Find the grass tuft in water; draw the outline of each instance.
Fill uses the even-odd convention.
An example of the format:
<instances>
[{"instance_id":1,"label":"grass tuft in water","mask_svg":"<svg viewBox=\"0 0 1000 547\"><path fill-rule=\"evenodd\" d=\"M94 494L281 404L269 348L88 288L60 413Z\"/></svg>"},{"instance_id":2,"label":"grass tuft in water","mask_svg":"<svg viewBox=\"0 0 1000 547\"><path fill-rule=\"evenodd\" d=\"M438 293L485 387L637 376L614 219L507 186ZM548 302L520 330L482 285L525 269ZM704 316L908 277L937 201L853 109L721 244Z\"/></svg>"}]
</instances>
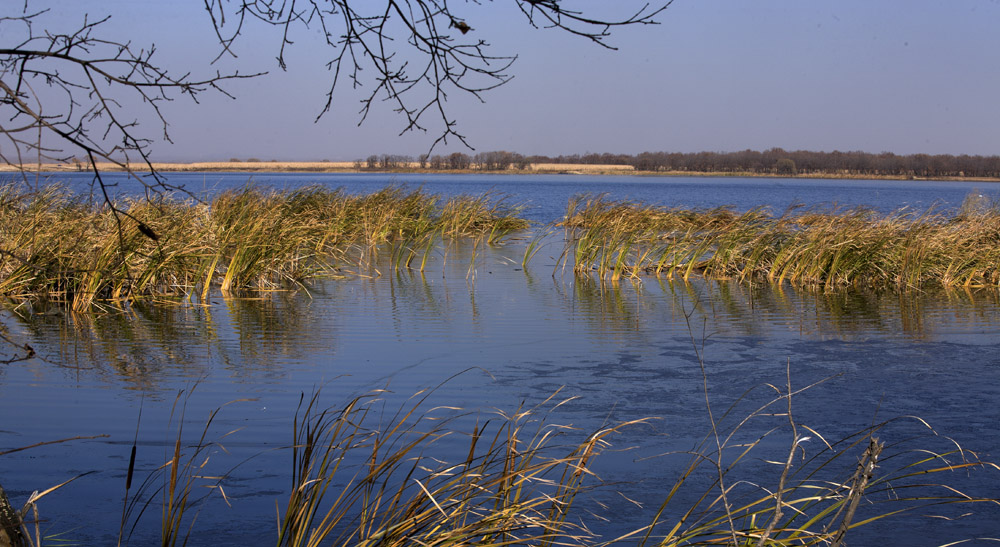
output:
<instances>
[{"instance_id":1,"label":"grass tuft in water","mask_svg":"<svg viewBox=\"0 0 1000 547\"><path fill-rule=\"evenodd\" d=\"M793 390L789 376L786 386L765 385L773 398L744 415L734 411L749 393L720 416L698 446L690 454L687 466L668 491L649 526L635 535L641 537L639 545L673 546L688 545L778 546L793 545L842 545L860 528L903 516L934 515L947 520L950 506L957 507L952 515L970 516L977 505L1000 505L997 497L969 495L947 484L948 475L975 470L988 473L1000 471L1000 467L964 449L952 440L940 435L921 419L907 416L878 422L837 440L829 440L820 433L822 428L804 424L794 417L792 400L814 385ZM776 437L787 438L784 455L774 449ZM752 423L773 422L762 435Z\"/></svg>"},{"instance_id":2,"label":"grass tuft in water","mask_svg":"<svg viewBox=\"0 0 1000 547\"><path fill-rule=\"evenodd\" d=\"M566 243L560 263L571 263L575 272L611 280L647 275L688 277L699 274L715 278L733 278L748 282L775 281L830 290L846 287L917 289L933 286L975 288L1000 286L1000 205L976 196L971 196L955 215L944 215L931 210L920 214L905 209L884 216L863 208L844 211L819 211L794 208L777 217L759 209L740 214L722 208L703 211L665 208L629 202L609 201L601 196L580 198L570 202L564 224Z\"/></svg>"},{"instance_id":3,"label":"grass tuft in water","mask_svg":"<svg viewBox=\"0 0 1000 547\"><path fill-rule=\"evenodd\" d=\"M418 394L386 419L383 413L378 427L370 427L379 393L356 398L340 409L319 410L319 394L303 401L295 421L292 491L280 521L279 546L327 545L429 545L582 544L592 537L588 530L567 520L576 495L592 475L587 463L606 446L606 437L643 419L594 432L583 443L566 448L554 444L573 428L551 424L544 415L546 406L559 406L552 398L535 408L520 408L477 424L466 434L468 447L466 458L447 462L427 455L440 440L461 434L448 427L456 418L453 408L422 409L427 392Z\"/></svg>"},{"instance_id":4,"label":"grass tuft in water","mask_svg":"<svg viewBox=\"0 0 1000 547\"><path fill-rule=\"evenodd\" d=\"M407 247L412 252L397 263L409 268L417 249L424 249L420 268L425 267L430 245L443 239L476 238L495 244L512 231L525 229L529 223L517 217L519 208L509 205L503 197L490 194L478 197L460 196L444 201L423 191L392 187L357 197L321 187L309 187L291 191L275 191L249 187L220 194L208 203L164 197L158 201L128 200L115 204L118 215L103 205L94 205L54 185L33 193L11 184L0 189L0 293L17 301L41 300L63 303L80 312L104 305L122 306L141 298L199 296L204 300L214 288L227 295L237 291L300 287L314 277L338 275L345 268L364 268L383 245Z\"/></svg>"},{"instance_id":5,"label":"grass tuft in water","mask_svg":"<svg viewBox=\"0 0 1000 547\"><path fill-rule=\"evenodd\" d=\"M660 505L646 509L636 501L632 516L649 523L615 537L601 537L603 518L577 498L607 487L595 473L595 465L618 432L650 421L643 418L587 433L552 420L559 407L569 401L556 394L535 406L475 416L455 407L428 407L433 390L420 392L398 406L387 402L388 392L379 389L338 406L324 407L320 392L302 398L293 421L288 498L278 512L275 540L278 546L471 545L605 546L610 545L841 545L861 528L909 514L948 517L950 506L966 517L982 505L1000 506L990 482L981 483L990 496L969 495L946 483L955 473L1000 472L999 468L938 434L919 418L907 417L877 422L837 440L826 439L818 426L802 423L793 412L793 400L812 387L792 388L789 373L786 386L765 385L763 398L749 392L718 414L705 396L711 429L692 449L661 457L686 457L678 477L663 482ZM160 510L161 545L182 545L197 537L196 518L207 495L225 495L226 474L209 473L208 453L221 446L208 435L219 410L214 411L194 440L183 429L183 395L178 395L174 409L178 429L162 464L153 469L126 503L126 520L133 525L119 539L126 544L145 513ZM646 461L644 488L649 490L651 478L673 467ZM16 518L22 523L29 506L60 486L34 496ZM620 492L627 500L649 494ZM217 510L240 510L238 504Z\"/></svg>"}]
</instances>

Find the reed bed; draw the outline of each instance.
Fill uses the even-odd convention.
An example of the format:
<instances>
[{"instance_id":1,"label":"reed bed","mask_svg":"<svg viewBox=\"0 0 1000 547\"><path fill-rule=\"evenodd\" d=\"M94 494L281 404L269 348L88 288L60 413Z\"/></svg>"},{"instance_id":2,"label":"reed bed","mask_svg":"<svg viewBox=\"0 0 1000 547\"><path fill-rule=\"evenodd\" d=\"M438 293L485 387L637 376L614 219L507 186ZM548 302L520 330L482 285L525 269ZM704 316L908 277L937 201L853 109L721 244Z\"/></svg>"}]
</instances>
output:
<instances>
[{"instance_id":1,"label":"reed bed","mask_svg":"<svg viewBox=\"0 0 1000 547\"><path fill-rule=\"evenodd\" d=\"M599 196L571 200L564 224L567 242L559 263L571 263L575 272L613 280L647 275L687 277L695 274L753 282L789 282L795 285L833 289L847 287L919 289L931 286L979 288L1000 286L1000 205L971 196L956 214L901 210L884 216L863 208L844 211L822 211L793 208L776 217L759 208L740 214L723 208L704 211L660 207L630 202L611 201Z\"/></svg>"},{"instance_id":2,"label":"reed bed","mask_svg":"<svg viewBox=\"0 0 1000 547\"><path fill-rule=\"evenodd\" d=\"M374 393L350 401L345 407L321 410L315 395L301 406L294 433L292 492L281 518L278 540L279 546L328 545L522 545L584 544L594 536L585 527L568 520L575 496L586 488L585 483L595 477L588 465L608 444L607 439L625 427L646 421L638 420L595 431L576 444L559 445L576 428L550 423L547 412L561 403L552 398L533 408L518 408L509 413L501 412L482 423L477 420L470 433L450 429L457 409L447 407L423 410L427 393L419 393L375 428L365 427L375 414L373 402L380 394ZM457 434L467 438L460 460L445 461L431 455L434 445Z\"/></svg>"},{"instance_id":3,"label":"reed bed","mask_svg":"<svg viewBox=\"0 0 1000 547\"><path fill-rule=\"evenodd\" d=\"M611 441L626 429L648 427L649 418L614 424L589 432L554 420L560 407L573 399L556 394L535 406L478 414L447 406L430 406L432 390L418 393L401 403L389 403L390 393L379 389L336 406L325 406L319 392L302 397L291 428L289 487L286 500L276 503L277 519L273 540L279 547L328 545L359 546L429 545L648 546L713 545L840 545L857 535L857 528L911 514L945 519L998 510L993 482L1000 468L933 431L924 421L910 417L881 421L833 441L795 417L792 401L812 386L793 389L789 380L786 386L765 385L765 395L753 389L720 414L708 409L712 427L699 444L673 455L689 458L672 479L657 462L642 462L646 475L663 480L660 492L627 492L628 484L605 484L595 471L603 454L614 447ZM226 496L229 474L208 471L208 449L223 447L212 435L218 410L192 435L185 433L182 416L177 423L177 436L164 457L129 495L136 452L134 443L128 470L119 544L130 544L139 523L160 513L161 545L185 544L198 536L197 517L208 497L219 496L233 503L227 510L239 511L239 503ZM629 520L649 523L624 532L601 530L610 517L584 495L612 488L627 499L651 495L663 501L648 508L636 503ZM39 533L30 529L37 519L4 503L6 533L25 537L25 544L38 545ZM969 494L941 480L970 473L987 473L978 483L988 495Z\"/></svg>"},{"instance_id":4,"label":"reed bed","mask_svg":"<svg viewBox=\"0 0 1000 547\"><path fill-rule=\"evenodd\" d=\"M642 546L727 545L737 546L846 545L858 528L879 522L894 538L892 520L908 514L948 520L950 511L970 517L977 506L986 505L992 513L1000 502L988 489L985 496L971 495L929 477L978 470L993 475L1000 468L933 430L924 420L911 416L874 421L871 425L837 439L825 438L821 428L801 422L793 410L793 400L819 383L793 389L789 373L784 386L768 384L761 386L772 397L748 412L741 408L758 405L750 390L718 416L708 403L711 429L694 449L687 453L689 464L668 489L649 526L635 532ZM998 538L978 538L993 542Z\"/></svg>"},{"instance_id":5,"label":"reed bed","mask_svg":"<svg viewBox=\"0 0 1000 547\"><path fill-rule=\"evenodd\" d=\"M102 304L123 305L136 299L161 296L199 296L204 300L214 288L226 294L245 289L259 290L301 285L319 275L334 275L345 268L360 267L382 248L447 238L478 238L493 244L509 232L526 228L529 223L517 217L518 208L507 203L502 196L461 196L444 201L423 191L391 187L360 197L320 187L309 187L291 191L275 191L249 187L222 193L207 203L173 198L124 200L109 207L90 203L55 185L31 193L13 184L0 188L0 293L18 301L38 299L65 303L80 312Z\"/></svg>"}]
</instances>

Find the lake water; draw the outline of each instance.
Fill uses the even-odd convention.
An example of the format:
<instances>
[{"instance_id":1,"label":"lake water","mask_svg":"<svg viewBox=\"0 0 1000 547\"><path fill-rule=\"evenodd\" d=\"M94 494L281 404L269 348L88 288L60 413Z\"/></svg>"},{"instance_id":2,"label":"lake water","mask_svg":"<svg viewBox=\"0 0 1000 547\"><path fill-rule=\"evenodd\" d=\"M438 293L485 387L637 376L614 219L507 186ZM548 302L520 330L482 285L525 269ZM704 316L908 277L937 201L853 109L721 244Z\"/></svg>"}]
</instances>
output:
<instances>
[{"instance_id":1,"label":"lake water","mask_svg":"<svg viewBox=\"0 0 1000 547\"><path fill-rule=\"evenodd\" d=\"M700 209L727 206L740 210L766 206L775 214L796 205L848 208L863 206L883 212L892 212L903 208L923 212L931 208L944 211L958 207L971 192L995 199L1000 195L1000 183L984 183L941 181L884 181L762 178L662 177L613 176L476 174L448 175L357 173L341 174L301 173L166 173L168 183L200 196L250 184L281 189L318 184L359 194L373 192L392 184L424 189L445 197L463 194L477 195L492 191L510 195L514 201L526 206L524 216L531 220L544 223L562 218L569 198L576 195L594 195L606 193L612 198L661 205ZM53 182L65 184L82 193L92 189L93 176L87 173L59 173L31 180L31 184ZM102 176L110 187L110 195L142 195L142 185L120 174L107 173ZM0 173L0 183L6 179Z\"/></svg>"},{"instance_id":2,"label":"lake water","mask_svg":"<svg viewBox=\"0 0 1000 547\"><path fill-rule=\"evenodd\" d=\"M571 276L555 267L561 245L553 242L522 269L524 239L486 250L459 244L437 250L426 273L380 269L384 274L318 282L305 291L236 299L213 298L207 306L185 303L140 304L123 313L81 314L8 306L1 317L7 338L33 346L39 357L0 366L0 451L75 436L108 435L0 455L0 482L18 507L33 492L91 472L40 501L45 533L82 545L114 544L119 528L125 472L134 438L138 446L136 483L163 462L177 435L169 418L179 390L185 390L185 442L194 442L210 412L230 401L212 422L210 440L235 430L212 454L212 470L229 474L223 483L229 504L214 492L205 501L190 544L241 545L270 543L275 535L275 503L284 506L290 481L292 420L300 395L321 387L323 401L333 407L372 389L387 387L386 413L420 389L437 387L426 406L447 405L484 413L540 403L558 390L560 397L578 397L555 410L550 420L591 432L606 424L650 416L659 419L611 438L615 448L637 447L599 457L594 470L615 485L580 502L609 519L589 524L607 536L647 524L688 457L657 455L691 450L710 429L704 386L716 417L735 403L726 427L774 397L763 385L785 386L787 372L795 389L826 380L794 398L794 418L831 442L880 421L904 415L920 416L941 436L909 440L929 431L921 421L901 418L878 435L901 452L909 444L943 453L958 444L996 462L1000 456L1000 298L995 291L863 292L824 294L778 286L748 286L724 282L645 279L613 286ZM499 191L528 206L524 215L542 225L560 219L571 195L605 193L614 198L698 209L726 205L742 210L765 205L778 213L790 205L868 206L886 212L902 208L952 210L972 191L1000 201L1000 186L946 182L476 175L258 174L251 183L284 188L318 183L364 194L397 183L445 196ZM969 537L1000 536L1000 511L982 506L930 508L897 520L860 528L852 544L935 545ZM774 488L778 477L764 459L784 459L791 434L780 431L746 462L740 478ZM246 185L246 174L169 174L170 182L199 193ZM938 479L982 495L998 496L1000 471L951 472ZM131 544L144 546L158 536L159 510L153 506L136 527ZM757 418L740 434L751 440L788 420L779 416ZM468 440L440 444L441 457L464 458ZM134 193L134 185L114 175L118 193ZM61 176L81 191L90 178ZM803 444L809 457L823 447L817 439ZM642 505L642 509L614 493L616 489ZM844 464L850 475L856 455Z\"/></svg>"}]
</instances>

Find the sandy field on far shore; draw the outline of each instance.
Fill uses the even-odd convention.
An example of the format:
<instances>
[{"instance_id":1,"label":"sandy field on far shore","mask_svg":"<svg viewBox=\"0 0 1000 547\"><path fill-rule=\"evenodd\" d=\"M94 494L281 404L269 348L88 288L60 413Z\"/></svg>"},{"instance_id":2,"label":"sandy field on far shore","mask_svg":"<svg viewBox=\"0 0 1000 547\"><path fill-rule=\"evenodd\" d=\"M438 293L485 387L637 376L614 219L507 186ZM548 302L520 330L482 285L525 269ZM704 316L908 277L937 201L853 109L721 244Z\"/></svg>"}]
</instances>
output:
<instances>
[{"instance_id":1,"label":"sandy field on far shore","mask_svg":"<svg viewBox=\"0 0 1000 547\"><path fill-rule=\"evenodd\" d=\"M189 171L258 172L264 171L271 172L358 172L366 170L358 168L356 162L292 162L263 161L259 162L230 162L152 163L154 170L164 172ZM533 164L526 170L522 171L511 168L508 172L513 173L531 172L540 173L567 173L590 174L625 173L634 172L634 167L627 165L601 165L540 163ZM60 164L41 164L41 172L61 172L84 171L86 167L65 163ZM431 171L420 167L418 163L412 163L393 172ZM122 171L117 165L109 163L98 163L97 167L103 171ZM15 172L20 170L15 166L0 164L0 172ZM135 163L134 168L137 172L148 171L147 166ZM27 165L24 170L30 172L37 170L39 165Z\"/></svg>"},{"instance_id":2,"label":"sandy field on far shore","mask_svg":"<svg viewBox=\"0 0 1000 547\"><path fill-rule=\"evenodd\" d=\"M153 163L153 168L160 172L285 172L348 173L371 172L408 173L485 173L496 174L498 171L460 170L434 170L420 167L418 163L413 162L401 168L389 170L369 170L358 167L357 162L334 162L330 161L314 162L241 161L233 162ZM783 178L778 175L766 173L738 172L708 172L668 171L648 172L636 171L631 165L612 165L537 163L524 170L508 169L507 174L568 174L591 175L639 175L705 177ZM859 174L800 173L794 178L805 179L917 180L944 180L986 182L1000 182L1000 179L961 177L920 177L857 175ZM23 171L27 173L42 172L64 172L87 171L86 166L66 163L43 163L40 167L36 164L25 165ZM123 171L117 165L110 163L97 163L99 170L108 172ZM17 167L7 164L0 164L0 172L17 172L22 170ZM148 173L148 167L143 164L133 164L136 174Z\"/></svg>"},{"instance_id":3,"label":"sandy field on far shore","mask_svg":"<svg viewBox=\"0 0 1000 547\"><path fill-rule=\"evenodd\" d=\"M345 170L354 168L354 162L205 162L183 163L167 163L155 162L151 164L156 171L281 171L304 170L316 171L333 170ZM66 163L50 163L41 165L41 171L50 172L87 171L86 166ZM98 162L97 167L102 171L122 171L120 167L111 163L104 163ZM19 171L18 166L0 165L0 171ZM148 171L148 167L143 164L133 164L132 166L137 172ZM34 171L38 169L39 165L25 165L25 171Z\"/></svg>"}]
</instances>

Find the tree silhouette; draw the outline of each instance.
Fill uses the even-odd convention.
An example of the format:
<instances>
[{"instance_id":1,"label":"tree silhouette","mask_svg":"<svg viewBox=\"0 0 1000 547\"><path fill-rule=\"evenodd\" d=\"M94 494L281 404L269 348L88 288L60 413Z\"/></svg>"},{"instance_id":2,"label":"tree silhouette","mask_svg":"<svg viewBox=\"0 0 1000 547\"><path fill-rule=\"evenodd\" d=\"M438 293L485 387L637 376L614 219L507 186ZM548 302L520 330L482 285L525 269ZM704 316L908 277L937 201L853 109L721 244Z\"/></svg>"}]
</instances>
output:
<instances>
[{"instance_id":1,"label":"tree silhouette","mask_svg":"<svg viewBox=\"0 0 1000 547\"><path fill-rule=\"evenodd\" d=\"M146 170L151 177L135 177L153 190L168 188L149 160L153 141L141 128L139 120L149 117L157 121L163 139L170 141L168 122L160 108L164 102L183 95L195 101L205 92L229 94L224 88L227 81L264 75L214 72L195 77L200 62L191 61L191 72L177 74L162 67L154 45L136 46L126 38L110 36L109 17L84 15L75 28L57 29L48 9L33 10L31 0L0 7L0 135L8 146L0 146L0 161L17 166L55 162L64 163L81 156L102 188L97 162L110 162L132 173ZM402 132L433 131L430 149L452 137L469 146L445 107L450 93L461 92L483 99L483 93L509 81L509 70L517 55L494 54L491 45L476 37L475 17L485 18L488 3L473 2L450 5L446 0L299 0L203 0L220 48L205 54L205 65L213 58L234 57L240 41L256 39L269 28L280 34L276 55L279 68L286 67L286 55L298 35L318 30L328 46L328 66L333 74L319 118L333 106L336 90L346 82L365 91L359 122L363 123L374 106L386 100L404 121ZM619 17L597 17L567 8L558 0L503 0L515 3L532 27L554 27L607 47L611 29L621 26L655 24L654 18L670 4L618 3L608 11L620 12L639 6Z\"/></svg>"},{"instance_id":2,"label":"tree silhouette","mask_svg":"<svg viewBox=\"0 0 1000 547\"><path fill-rule=\"evenodd\" d=\"M338 0L313 0L297 3L286 0L204 0L225 56L246 33L248 21L259 21L281 29L283 38L277 55L279 65L284 69L286 48L292 45L291 36L309 26L319 27L329 49L328 66L334 75L320 117L331 109L337 86L345 76L353 87L370 86L362 102L361 123L374 105L385 100L406 120L400 134L412 131L427 131L431 123L441 127L430 149L452 137L469 146L464 136L457 132L455 119L448 115L445 105L450 92L463 92L482 100L482 94L509 81L511 77L508 71L517 55L493 54L491 45L475 36L475 16L486 17L479 2L451 5L445 0L387 0L383 2ZM668 7L672 0L653 6L647 3L621 17L595 17L564 7L560 0L512 0L524 15L529 26L554 28L585 38L603 47L614 48L605 41L614 27L655 23L654 17ZM621 11L636 2L616 2L615 11Z\"/></svg>"},{"instance_id":3,"label":"tree silhouette","mask_svg":"<svg viewBox=\"0 0 1000 547\"><path fill-rule=\"evenodd\" d=\"M166 121L160 106L174 94L186 95L196 100L198 95L210 89L225 93L221 85L228 80L250 77L237 72L194 79L190 74L176 75L158 66L154 47L138 50L129 42L104 37L101 32L109 17L93 20L85 15L78 27L67 33L42 27L48 10L29 11L30 2L26 2L18 15L0 17L0 35L4 43L0 49L0 135L8 146L0 146L0 161L25 169L34 162L72 162L80 154L101 183L97 162L110 162L133 174L139 164L153 175L151 179L135 178L150 188L164 188L165 183L152 168L150 156L151 139L138 131L136 107L143 107L157 119L165 139L169 140Z\"/></svg>"}]
</instances>

